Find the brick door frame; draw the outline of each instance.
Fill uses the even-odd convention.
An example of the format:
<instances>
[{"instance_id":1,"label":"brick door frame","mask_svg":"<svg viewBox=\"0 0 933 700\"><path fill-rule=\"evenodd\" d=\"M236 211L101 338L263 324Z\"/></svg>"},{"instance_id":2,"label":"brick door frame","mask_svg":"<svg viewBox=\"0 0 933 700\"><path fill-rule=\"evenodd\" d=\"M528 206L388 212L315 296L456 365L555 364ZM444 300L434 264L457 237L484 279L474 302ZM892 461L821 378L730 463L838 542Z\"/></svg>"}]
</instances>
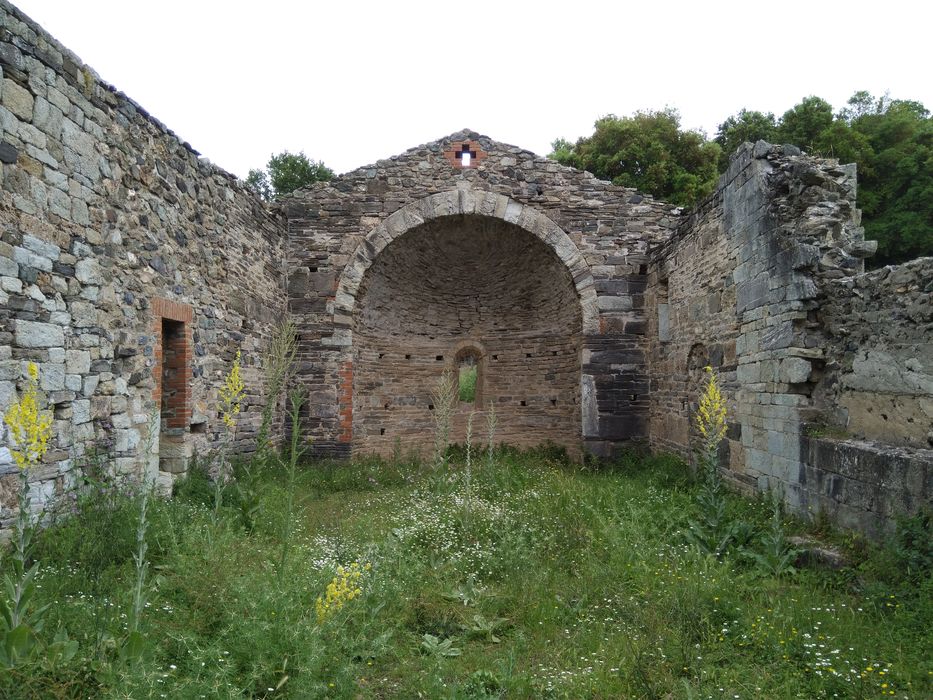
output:
<instances>
[{"instance_id":1,"label":"brick door frame","mask_svg":"<svg viewBox=\"0 0 933 700\"><path fill-rule=\"evenodd\" d=\"M167 320L183 324L183 337L176 350L182 355L180 364L185 370L174 386L177 392L175 402L180 402L181 406L177 408L173 428L181 428L186 433L191 419L191 371L193 352L192 330L193 310L190 305L158 297L152 299L151 305L153 321L152 331L155 339L153 372L155 383L152 397L161 411L162 403L164 350L163 321Z\"/></svg>"}]
</instances>

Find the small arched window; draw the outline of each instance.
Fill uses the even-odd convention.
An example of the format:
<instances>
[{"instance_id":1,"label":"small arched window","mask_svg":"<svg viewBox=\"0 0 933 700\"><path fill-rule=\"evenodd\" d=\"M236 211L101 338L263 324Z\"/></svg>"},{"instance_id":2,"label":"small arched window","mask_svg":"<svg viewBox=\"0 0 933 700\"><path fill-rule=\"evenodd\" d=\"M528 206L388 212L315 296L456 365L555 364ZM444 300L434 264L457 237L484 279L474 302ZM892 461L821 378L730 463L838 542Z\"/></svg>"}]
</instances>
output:
<instances>
[{"instance_id":1,"label":"small arched window","mask_svg":"<svg viewBox=\"0 0 933 700\"><path fill-rule=\"evenodd\" d=\"M458 350L455 356L455 376L457 383L458 400L463 404L481 405L482 381L482 360L483 356L480 350L473 346L465 346Z\"/></svg>"},{"instance_id":2,"label":"small arched window","mask_svg":"<svg viewBox=\"0 0 933 700\"><path fill-rule=\"evenodd\" d=\"M460 402L475 403L476 397L476 386L478 367L475 356L467 355L460 360L458 371L458 394Z\"/></svg>"}]
</instances>

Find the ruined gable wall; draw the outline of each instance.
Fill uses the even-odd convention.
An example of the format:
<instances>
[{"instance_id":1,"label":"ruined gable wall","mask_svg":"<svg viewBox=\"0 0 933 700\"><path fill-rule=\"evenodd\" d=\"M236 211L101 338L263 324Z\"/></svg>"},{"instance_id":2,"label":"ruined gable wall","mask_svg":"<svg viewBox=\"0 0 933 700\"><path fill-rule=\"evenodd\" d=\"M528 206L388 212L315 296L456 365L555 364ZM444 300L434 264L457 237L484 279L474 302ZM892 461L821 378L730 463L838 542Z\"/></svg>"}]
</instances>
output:
<instances>
[{"instance_id":1,"label":"ruined gable wall","mask_svg":"<svg viewBox=\"0 0 933 700\"><path fill-rule=\"evenodd\" d=\"M259 408L257 358L262 340L284 311L283 226L234 177L199 159L198 154L124 95L102 81L75 56L9 4L0 0L0 347L0 410L14 401L28 360L39 363L43 388L55 408L54 443L43 467L34 474L36 508L75 483L75 469L95 447L122 472L139 471L156 400L161 316L186 324L184 341L176 348L186 369L165 384L188 385L187 409L178 406L175 431L181 454L212 443L220 427L214 410L219 377L228 370L236 348L243 348L244 375L250 392L239 435L246 438L256 427ZM3 516L7 517L14 478L5 431L0 436Z\"/></svg>"},{"instance_id":2,"label":"ruined gable wall","mask_svg":"<svg viewBox=\"0 0 933 700\"><path fill-rule=\"evenodd\" d=\"M346 329L334 326L333 303L337 281L366 235L400 208L434 194L459 190L503 195L550 218L569 236L584 258L596 287L600 329L582 339L583 373L591 377L596 396L595 409L588 422L587 437L592 449L608 448L614 442L647 435L647 381L644 371L644 302L646 253L650 242L664 239L678 218L679 210L514 147L502 145L472 132L462 132L342 176L329 183L321 183L288 199L284 205L289 221L289 303L302 335L302 377L312 396L307 425L322 453L345 454L349 450L352 418L347 402L352 381L352 341ZM477 143L486 154L474 168L453 168L443 152L466 140Z\"/></svg>"}]
</instances>

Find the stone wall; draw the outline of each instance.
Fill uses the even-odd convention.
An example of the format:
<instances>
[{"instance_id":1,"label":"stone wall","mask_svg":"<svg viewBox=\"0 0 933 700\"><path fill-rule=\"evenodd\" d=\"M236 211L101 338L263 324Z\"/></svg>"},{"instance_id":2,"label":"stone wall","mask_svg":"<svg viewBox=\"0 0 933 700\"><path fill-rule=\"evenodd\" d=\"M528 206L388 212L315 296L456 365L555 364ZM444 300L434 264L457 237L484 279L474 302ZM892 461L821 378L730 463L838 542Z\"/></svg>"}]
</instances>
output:
<instances>
[{"instance_id":1,"label":"stone wall","mask_svg":"<svg viewBox=\"0 0 933 700\"><path fill-rule=\"evenodd\" d=\"M366 279L382 253L437 219L456 221L462 241L469 240L476 215L508 224L502 234L531 242L533 237L552 251L533 254L562 262L534 271L531 258L519 249L499 251L512 283L535 282L539 294L558 293L569 275L583 322L554 349L562 359L579 347L582 372L573 388L540 385L539 377L552 374L543 363L544 345L533 340L537 330L530 327L525 349L506 340L505 328L493 330L471 320L471 300L481 295L485 277L473 275L464 283L467 268L482 251L453 260L462 296L436 315L448 340L443 348L425 349L428 364L405 381L422 387L412 402L424 406L432 380L444 367L429 356L449 356L452 337L479 341L491 355L532 354L508 373L512 387L503 392L502 426L512 440L536 439L547 426L560 426L552 437L577 452L581 437L593 451L607 451L616 443L648 436L644 298L648 246L665 239L681 214L678 209L480 135L466 130L297 193L284 203L289 229L289 305L301 332L302 378L312 398L306 425L320 454L348 454L351 449L385 451L393 437L356 422L365 401L386 406L362 394L382 373L404 371L400 366L364 369L353 351L359 336L357 308L370 286ZM408 275L410 290L426 284L423 297L448 270ZM569 408L578 395L581 429L571 439ZM408 354L401 336L383 350L386 358ZM453 156L466 146L475 154L470 168L461 168ZM409 295L401 292L383 301L385 314ZM524 302L513 305L517 320L535 309ZM521 438L517 426L538 427L531 438ZM494 350L501 341L515 348ZM425 425L428 414L421 414L417 426ZM415 396L407 389L398 396Z\"/></svg>"},{"instance_id":2,"label":"stone wall","mask_svg":"<svg viewBox=\"0 0 933 700\"><path fill-rule=\"evenodd\" d=\"M215 444L220 425L215 411L217 387L238 349L242 349L249 396L239 432L245 446L258 421L258 355L271 326L284 313L284 225L230 175L211 165L130 99L102 81L75 56L9 4L0 0L0 371L0 408L5 409L16 397L29 361L38 362L43 390L54 408L54 442L44 464L33 473L35 506L41 509L52 497L73 487L79 468L95 450L120 472L158 476L157 455L161 443L164 469L183 470L186 456ZM0 429L0 488L3 525L7 524L15 479L6 432ZM163 318L183 342L170 346L164 381L161 362ZM160 422L161 391L171 416ZM170 472L161 472L163 484L172 480Z\"/></svg>"},{"instance_id":3,"label":"stone wall","mask_svg":"<svg viewBox=\"0 0 933 700\"><path fill-rule=\"evenodd\" d=\"M823 418L827 425L842 429L855 438L881 441L889 444L925 448L933 448L933 258L921 258L896 267L886 267L858 275L829 281L821 287L819 321L827 360L815 394L824 411Z\"/></svg>"},{"instance_id":4,"label":"stone wall","mask_svg":"<svg viewBox=\"0 0 933 700\"><path fill-rule=\"evenodd\" d=\"M823 429L806 428L811 423L852 429L853 434L893 444L925 446L929 429L930 384L926 369L930 350L929 261L917 261L892 270L863 274L863 260L875 247L864 240L855 199L855 167L801 155L798 149L759 142L737 151L716 193L664 244L654 249L649 282L651 359L652 445L687 453L703 363L710 363L721 375L732 419L724 452L729 480L750 490L776 491L799 513L827 512L847 525L875 533L891 527L895 513L913 512L931 500L931 453L922 449L896 451L883 444L829 442ZM898 430L885 427L885 418L872 420L869 408L903 420Z\"/></svg>"},{"instance_id":5,"label":"stone wall","mask_svg":"<svg viewBox=\"0 0 933 700\"><path fill-rule=\"evenodd\" d=\"M728 479L747 490L777 490L799 513L823 512L870 533L888 529L896 513L912 513L931 502L933 361L931 307L933 259L864 273L862 260L874 250L859 228L854 167L802 155L794 147L746 144L736 153L715 194L689 216L666 204L466 130L298 192L270 209L231 176L212 165L5 1L0 4L0 410L16 399L29 362L36 362L55 418L53 447L33 476L37 509L72 489L81 470L96 459L122 473L156 478L166 487L194 453L216 446L223 430L216 412L218 387L240 349L249 393L237 428L237 448L249 450L260 419L260 354L271 330L286 315L297 323L300 342L298 380L309 392L302 427L320 455L428 449L434 424L431 390L443 372L469 358L478 370L477 401L456 404L452 438L463 441L467 416L493 403L499 416L498 440L527 445L550 439L570 449L606 454L635 440L687 455L703 369L712 365L721 377L731 417L723 454ZM8 434L0 428L0 530L8 524L15 486Z\"/></svg>"}]
</instances>

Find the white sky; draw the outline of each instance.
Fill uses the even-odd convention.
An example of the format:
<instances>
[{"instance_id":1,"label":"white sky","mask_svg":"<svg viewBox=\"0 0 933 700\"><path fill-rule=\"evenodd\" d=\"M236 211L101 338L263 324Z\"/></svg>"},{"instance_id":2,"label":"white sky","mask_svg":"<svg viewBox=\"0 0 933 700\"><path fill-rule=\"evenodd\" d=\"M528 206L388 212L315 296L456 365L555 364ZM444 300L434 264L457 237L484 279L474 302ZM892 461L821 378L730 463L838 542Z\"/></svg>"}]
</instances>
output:
<instances>
[{"instance_id":1,"label":"white sky","mask_svg":"<svg viewBox=\"0 0 933 700\"><path fill-rule=\"evenodd\" d=\"M95 0L13 0L15 4L116 87L130 96L212 161L241 177L281 150L300 151L341 173L466 128L546 155L552 140L590 135L596 117L672 106L681 112L683 126L714 134L717 124L743 107L780 114L811 93L825 98L839 109L856 89L919 101L933 109L933 83L929 33L933 12L925 2L786 0L730 2L612 1L383 1Z\"/></svg>"}]
</instances>

